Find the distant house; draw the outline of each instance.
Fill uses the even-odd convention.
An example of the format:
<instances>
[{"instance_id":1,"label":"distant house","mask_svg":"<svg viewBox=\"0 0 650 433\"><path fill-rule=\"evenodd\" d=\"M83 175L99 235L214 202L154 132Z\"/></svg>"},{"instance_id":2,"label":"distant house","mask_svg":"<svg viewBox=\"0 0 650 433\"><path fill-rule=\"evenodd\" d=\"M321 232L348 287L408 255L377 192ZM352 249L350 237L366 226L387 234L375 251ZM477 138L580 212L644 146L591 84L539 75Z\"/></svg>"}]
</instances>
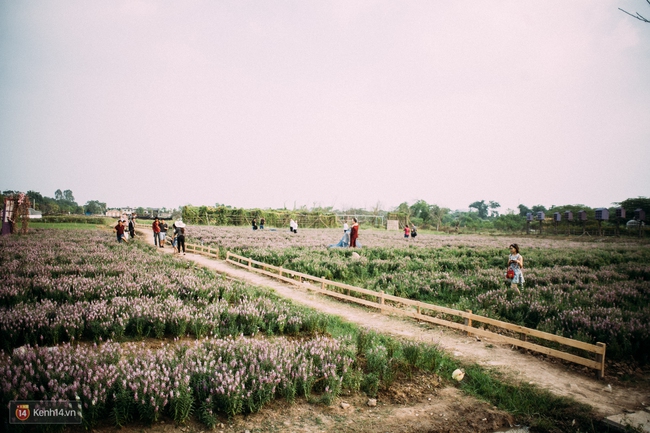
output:
<instances>
[{"instance_id":1,"label":"distant house","mask_svg":"<svg viewBox=\"0 0 650 433\"><path fill-rule=\"evenodd\" d=\"M42 211L36 210L30 207L28 210L29 210L29 218L32 219L41 219L42 217Z\"/></svg>"},{"instance_id":2,"label":"distant house","mask_svg":"<svg viewBox=\"0 0 650 433\"><path fill-rule=\"evenodd\" d=\"M116 218L120 218L123 212L121 210L117 209L110 209L112 210L107 210L105 215L108 217Z\"/></svg>"}]
</instances>

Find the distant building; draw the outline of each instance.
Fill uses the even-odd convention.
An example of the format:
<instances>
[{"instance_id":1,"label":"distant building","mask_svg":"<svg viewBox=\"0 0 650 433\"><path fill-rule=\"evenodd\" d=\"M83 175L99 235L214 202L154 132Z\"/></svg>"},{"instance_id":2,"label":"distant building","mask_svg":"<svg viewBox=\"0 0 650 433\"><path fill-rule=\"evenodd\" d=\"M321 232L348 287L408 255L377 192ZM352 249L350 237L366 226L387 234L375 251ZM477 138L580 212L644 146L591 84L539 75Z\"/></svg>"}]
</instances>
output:
<instances>
[{"instance_id":1,"label":"distant building","mask_svg":"<svg viewBox=\"0 0 650 433\"><path fill-rule=\"evenodd\" d=\"M32 208L29 208L29 218L32 219L41 219L42 217L42 211L36 210Z\"/></svg>"},{"instance_id":2,"label":"distant building","mask_svg":"<svg viewBox=\"0 0 650 433\"><path fill-rule=\"evenodd\" d=\"M107 210L105 215L108 217L116 218L120 218L123 212L121 210L117 209L110 209L112 210Z\"/></svg>"}]
</instances>

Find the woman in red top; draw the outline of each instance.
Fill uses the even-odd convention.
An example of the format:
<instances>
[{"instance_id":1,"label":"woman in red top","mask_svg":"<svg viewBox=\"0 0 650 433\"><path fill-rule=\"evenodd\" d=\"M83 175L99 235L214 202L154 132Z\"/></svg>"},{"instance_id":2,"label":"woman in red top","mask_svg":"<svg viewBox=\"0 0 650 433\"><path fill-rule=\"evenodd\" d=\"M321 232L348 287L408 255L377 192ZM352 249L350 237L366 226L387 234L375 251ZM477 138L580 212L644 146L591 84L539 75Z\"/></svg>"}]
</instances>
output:
<instances>
[{"instance_id":1,"label":"woman in red top","mask_svg":"<svg viewBox=\"0 0 650 433\"><path fill-rule=\"evenodd\" d=\"M351 228L350 237L350 247L356 247L356 242L358 237L358 233L359 227L357 218L353 218L354 223Z\"/></svg>"}]
</instances>

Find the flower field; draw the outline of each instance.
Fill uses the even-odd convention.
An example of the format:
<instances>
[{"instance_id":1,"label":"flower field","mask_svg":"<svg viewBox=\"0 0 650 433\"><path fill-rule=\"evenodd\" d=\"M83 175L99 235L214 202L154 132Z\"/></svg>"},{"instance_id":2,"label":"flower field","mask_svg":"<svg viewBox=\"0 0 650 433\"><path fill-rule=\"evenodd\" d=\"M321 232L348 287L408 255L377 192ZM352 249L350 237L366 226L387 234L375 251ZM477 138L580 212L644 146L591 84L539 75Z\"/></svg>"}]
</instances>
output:
<instances>
[{"instance_id":1,"label":"flower field","mask_svg":"<svg viewBox=\"0 0 650 433\"><path fill-rule=\"evenodd\" d=\"M464 310L591 343L606 342L608 358L623 359L631 356L642 362L650 361L650 247L645 243L612 242L578 239L568 240L531 237L461 236L420 234L416 241L403 239L401 232L361 231L362 249L356 250L361 256L358 260L351 260L352 250L328 249L326 245L337 242L343 231L330 229L303 230L294 235L286 231L256 231L240 228L194 226L189 229L191 242L218 246L224 253L228 250L266 263L395 295ZM507 247L511 242L518 242L525 260L525 284L521 295L515 295L504 282Z\"/></svg>"},{"instance_id":2,"label":"flower field","mask_svg":"<svg viewBox=\"0 0 650 433\"><path fill-rule=\"evenodd\" d=\"M5 240L0 255L0 338L4 350L27 344L56 344L60 342L87 339L155 336L159 338L167 334L178 337L189 334L195 337L263 333L274 334L312 332L322 328L325 318L313 312L296 308L287 302L271 297L242 284L215 277L213 273L200 269L189 268L187 263L155 254L137 244L126 246L114 243L99 232L56 231Z\"/></svg>"},{"instance_id":3,"label":"flower field","mask_svg":"<svg viewBox=\"0 0 650 433\"><path fill-rule=\"evenodd\" d=\"M285 398L291 401L298 396L316 393L322 401L328 402L338 395L345 377L357 354L351 339L335 339L322 335L329 317L276 298L266 291L230 281L178 259L164 255L141 243L117 244L112 235L100 231L38 230L30 235L0 238L0 342L3 351L0 355L0 389L3 405L14 399L30 400L51 399L80 400L84 409L84 423L89 427L110 416L115 425L123 425L136 418L151 423L164 414L182 422L193 413L208 426L215 426L217 414L234 415L258 410L271 399ZM158 347L132 342L146 337L161 339Z\"/></svg>"}]
</instances>

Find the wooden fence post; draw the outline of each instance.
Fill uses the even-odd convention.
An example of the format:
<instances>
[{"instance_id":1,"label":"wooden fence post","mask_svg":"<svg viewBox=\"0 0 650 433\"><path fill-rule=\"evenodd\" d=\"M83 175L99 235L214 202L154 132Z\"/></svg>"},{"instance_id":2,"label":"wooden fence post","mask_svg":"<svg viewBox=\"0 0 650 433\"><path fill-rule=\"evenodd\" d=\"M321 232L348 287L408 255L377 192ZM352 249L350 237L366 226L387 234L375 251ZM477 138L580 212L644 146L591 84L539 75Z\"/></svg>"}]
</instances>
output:
<instances>
[{"instance_id":1,"label":"wooden fence post","mask_svg":"<svg viewBox=\"0 0 650 433\"><path fill-rule=\"evenodd\" d=\"M252 259L248 258L248 268L251 269L252 267Z\"/></svg>"},{"instance_id":2,"label":"wooden fence post","mask_svg":"<svg viewBox=\"0 0 650 433\"><path fill-rule=\"evenodd\" d=\"M605 343L597 342L596 344L601 347L602 347L604 353L600 354L596 354L596 361L600 363L601 365L600 370L597 371L597 378L599 379L603 379L605 374L605 359L606 345Z\"/></svg>"},{"instance_id":3,"label":"wooden fence post","mask_svg":"<svg viewBox=\"0 0 650 433\"><path fill-rule=\"evenodd\" d=\"M382 290L381 292L380 290L380 295L379 300L381 307L380 306L380 311L382 312L384 311L382 307L385 305L385 301L384 294L386 293Z\"/></svg>"},{"instance_id":4,"label":"wooden fence post","mask_svg":"<svg viewBox=\"0 0 650 433\"><path fill-rule=\"evenodd\" d=\"M472 320L471 318L472 310L466 310L470 315L470 316L464 319L464 325L469 327L470 329L472 326ZM471 333L468 329L466 332L469 337L471 334Z\"/></svg>"},{"instance_id":5,"label":"wooden fence post","mask_svg":"<svg viewBox=\"0 0 650 433\"><path fill-rule=\"evenodd\" d=\"M326 290L326 287L325 280L323 277L321 280L321 290Z\"/></svg>"}]
</instances>

